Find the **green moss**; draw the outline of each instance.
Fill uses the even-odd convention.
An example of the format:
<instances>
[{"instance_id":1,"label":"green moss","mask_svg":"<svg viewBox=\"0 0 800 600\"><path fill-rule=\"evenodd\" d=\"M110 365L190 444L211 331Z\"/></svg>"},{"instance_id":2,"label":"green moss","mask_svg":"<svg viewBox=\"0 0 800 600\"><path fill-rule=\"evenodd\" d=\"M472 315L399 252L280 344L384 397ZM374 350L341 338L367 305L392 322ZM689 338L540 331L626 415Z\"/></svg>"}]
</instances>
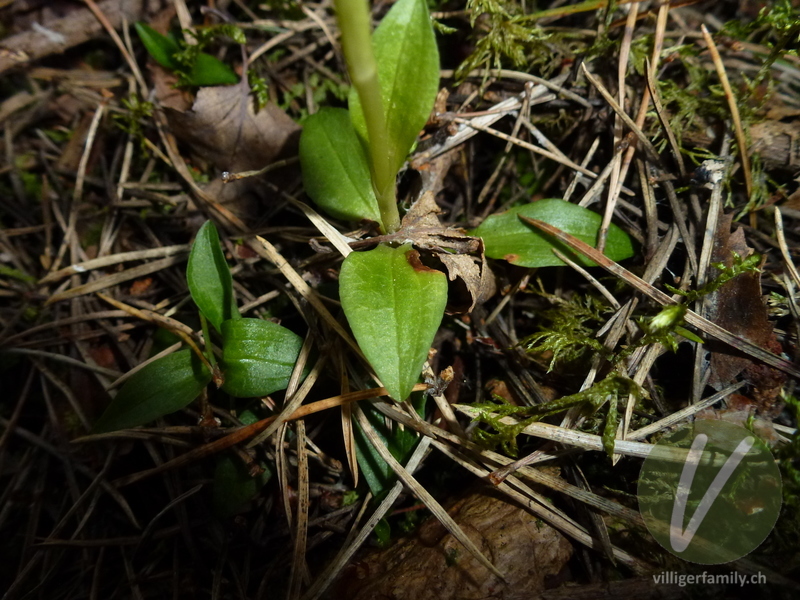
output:
<instances>
[{"instance_id":1,"label":"green moss","mask_svg":"<svg viewBox=\"0 0 800 600\"><path fill-rule=\"evenodd\" d=\"M520 345L526 348L529 353L552 353L548 370L552 371L558 362L569 363L580 360L593 353L608 354L597 338L592 324L597 325L603 321L602 314L609 312L609 307L593 295L577 296L568 301L539 291L556 305L551 309L543 311L540 315L544 320L549 321L550 325L522 339Z\"/></svg>"}]
</instances>

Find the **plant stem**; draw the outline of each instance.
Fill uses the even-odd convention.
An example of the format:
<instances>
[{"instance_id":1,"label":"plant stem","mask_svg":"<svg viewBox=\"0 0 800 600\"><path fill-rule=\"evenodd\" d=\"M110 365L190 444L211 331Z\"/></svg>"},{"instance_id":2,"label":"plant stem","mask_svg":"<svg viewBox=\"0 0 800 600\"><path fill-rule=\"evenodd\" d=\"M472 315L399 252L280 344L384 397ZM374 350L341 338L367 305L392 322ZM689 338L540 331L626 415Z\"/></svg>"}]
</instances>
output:
<instances>
[{"instance_id":1,"label":"plant stem","mask_svg":"<svg viewBox=\"0 0 800 600\"><path fill-rule=\"evenodd\" d=\"M370 14L367 0L335 0L337 19L341 32L342 45L350 77L359 97L367 128L369 152L373 184L378 201L384 232L391 233L399 229L400 221L396 203L396 173L393 168L390 153L390 145L378 76L377 65L373 51L370 29Z\"/></svg>"}]
</instances>

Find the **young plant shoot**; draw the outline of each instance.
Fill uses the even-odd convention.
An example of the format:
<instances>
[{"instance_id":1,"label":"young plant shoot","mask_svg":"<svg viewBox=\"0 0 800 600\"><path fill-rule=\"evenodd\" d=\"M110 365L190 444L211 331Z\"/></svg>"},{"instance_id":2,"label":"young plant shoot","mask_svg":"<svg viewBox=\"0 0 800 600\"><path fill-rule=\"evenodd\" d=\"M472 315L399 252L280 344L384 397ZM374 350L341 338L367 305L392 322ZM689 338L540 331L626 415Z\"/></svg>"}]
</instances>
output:
<instances>
[{"instance_id":1,"label":"young plant shoot","mask_svg":"<svg viewBox=\"0 0 800 600\"><path fill-rule=\"evenodd\" d=\"M366 219L378 221L383 232L392 233L401 227L396 198L396 177L432 109L438 88L439 70L438 51L425 0L398 0L371 37L369 8L366 0L339 0L335 1L345 57L353 86L349 98L349 109L323 109L306 121L300 143L300 157L307 194L321 207L334 217L356 220ZM362 351L395 401L405 400L417 379L443 315L447 290L445 274L422 266L418 253L409 246L396 248L380 244L376 249L349 255L341 266L340 291L343 309Z\"/></svg>"},{"instance_id":2,"label":"young plant shoot","mask_svg":"<svg viewBox=\"0 0 800 600\"><path fill-rule=\"evenodd\" d=\"M231 274L222 251L216 227L208 220L198 232L189 257L187 269L187 283L192 297L202 316L222 338L221 376L223 380L222 390L238 398L261 397L286 388L302 344L302 339L294 333L272 322L251 318L243 318L234 302ZM182 350L153 361L135 374L126 382L93 428L95 434L142 425L185 407L198 397L212 380L212 368L216 361L212 351L209 328L204 327L206 353L204 357L191 349Z\"/></svg>"}]
</instances>

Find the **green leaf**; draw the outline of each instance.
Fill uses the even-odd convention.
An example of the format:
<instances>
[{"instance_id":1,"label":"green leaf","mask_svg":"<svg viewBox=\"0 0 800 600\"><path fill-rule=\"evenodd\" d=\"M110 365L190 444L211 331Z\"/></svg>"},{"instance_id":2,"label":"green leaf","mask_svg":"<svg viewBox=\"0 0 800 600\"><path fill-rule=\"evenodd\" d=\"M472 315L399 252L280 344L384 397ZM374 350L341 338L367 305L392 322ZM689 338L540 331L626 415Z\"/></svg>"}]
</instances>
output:
<instances>
[{"instance_id":1,"label":"green leaf","mask_svg":"<svg viewBox=\"0 0 800 600\"><path fill-rule=\"evenodd\" d=\"M399 170L418 135L428 118L438 91L439 77L439 53L425 0L399 0L392 7L373 34L373 42L389 138L389 148L372 150L389 152L395 171ZM367 141L366 125L357 93L354 88L350 91L349 104L353 124L361 137Z\"/></svg>"},{"instance_id":2,"label":"green leaf","mask_svg":"<svg viewBox=\"0 0 800 600\"><path fill-rule=\"evenodd\" d=\"M261 397L286 388L303 342L299 336L287 329L269 321L249 318L241 318L222 322L223 354L221 364L225 380L222 390L236 397Z\"/></svg>"},{"instance_id":3,"label":"green leaf","mask_svg":"<svg viewBox=\"0 0 800 600\"><path fill-rule=\"evenodd\" d=\"M239 78L229 66L209 54L200 52L198 53L190 71L186 76L183 82L187 85L198 86L206 86L234 84L239 82ZM135 24L136 31L146 49L152 58L162 66L173 71L181 71L187 68L173 57L181 51L180 45L174 40L157 32L147 25L139 22Z\"/></svg>"},{"instance_id":4,"label":"green leaf","mask_svg":"<svg viewBox=\"0 0 800 600\"><path fill-rule=\"evenodd\" d=\"M393 484L396 478L393 470L374 447L363 431L358 422L354 420L354 434L357 459L360 471L368 485L371 492L377 499ZM418 439L418 434L409 428L399 428L396 423L388 422L379 411L366 402L359 404L376 433L395 459L403 465L411 455Z\"/></svg>"},{"instance_id":5,"label":"green leaf","mask_svg":"<svg viewBox=\"0 0 800 600\"><path fill-rule=\"evenodd\" d=\"M380 213L372 184L368 160L346 110L335 108L323 108L305 121L300 140L299 152L304 184L307 193L324 211L337 218L356 221L364 219L380 222Z\"/></svg>"},{"instance_id":6,"label":"green leaf","mask_svg":"<svg viewBox=\"0 0 800 600\"><path fill-rule=\"evenodd\" d=\"M559 266L565 264L552 253L554 247L583 266L596 266L594 262L575 254L565 245L521 221L518 215L543 221L595 247L602 219L600 215L578 205L556 199L546 199L519 207L513 208L503 213L488 217L472 234L483 239L487 257L503 259L513 264L525 267ZM612 223L608 232L604 254L612 260L618 261L632 256L634 252L631 237Z\"/></svg>"},{"instance_id":7,"label":"green leaf","mask_svg":"<svg viewBox=\"0 0 800 600\"><path fill-rule=\"evenodd\" d=\"M194 86L211 86L235 84L239 82L239 78L229 65L206 53L201 53L198 54L190 72L187 77L186 84Z\"/></svg>"},{"instance_id":8,"label":"green leaf","mask_svg":"<svg viewBox=\"0 0 800 600\"><path fill-rule=\"evenodd\" d=\"M343 309L352 330L362 350L392 398L400 402L407 398L420 373L432 341L442 319L447 299L447 280L443 273L428 268L421 264L418 253L408 245L393 249L383 244L372 250L352 253L345 259L340 272L340 296Z\"/></svg>"},{"instance_id":9,"label":"green leaf","mask_svg":"<svg viewBox=\"0 0 800 600\"><path fill-rule=\"evenodd\" d=\"M265 471L253 478L247 471L242 461L230 455L223 455L217 461L214 476L212 504L216 513L223 518L227 518L239 512L244 505L256 497L262 487L268 482L272 475L272 471L266 463L260 461L259 466ZM243 424L250 425L259 419L250 411L243 411L239 418Z\"/></svg>"},{"instance_id":10,"label":"green leaf","mask_svg":"<svg viewBox=\"0 0 800 600\"><path fill-rule=\"evenodd\" d=\"M191 296L202 313L216 329L220 330L222 322L234 318L239 318L240 314L234 302L232 290L232 277L221 248L217 230L211 221L206 221L198 232L188 260L186 277Z\"/></svg>"},{"instance_id":11,"label":"green leaf","mask_svg":"<svg viewBox=\"0 0 800 600\"><path fill-rule=\"evenodd\" d=\"M146 49L152 58L162 66L171 70L175 70L179 68L178 63L172 58L180 49L177 43L172 39L157 32L145 23L138 22L134 24L138 35Z\"/></svg>"},{"instance_id":12,"label":"green leaf","mask_svg":"<svg viewBox=\"0 0 800 600\"><path fill-rule=\"evenodd\" d=\"M212 379L212 375L192 351L187 349L179 351L161 358L147 365L126 381L104 413L93 428L93 433L101 433L143 425L163 416L184 408L196 398Z\"/></svg>"}]
</instances>

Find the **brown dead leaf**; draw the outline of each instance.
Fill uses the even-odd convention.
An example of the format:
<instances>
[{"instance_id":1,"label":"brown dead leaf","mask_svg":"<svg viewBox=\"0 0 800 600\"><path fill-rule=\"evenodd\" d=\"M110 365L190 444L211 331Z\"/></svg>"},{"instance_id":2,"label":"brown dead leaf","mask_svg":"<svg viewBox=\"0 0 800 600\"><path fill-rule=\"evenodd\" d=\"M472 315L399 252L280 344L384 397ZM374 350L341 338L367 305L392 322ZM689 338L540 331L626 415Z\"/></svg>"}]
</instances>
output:
<instances>
[{"instance_id":1,"label":"brown dead leaf","mask_svg":"<svg viewBox=\"0 0 800 600\"><path fill-rule=\"evenodd\" d=\"M449 508L448 512L480 549L506 577L506 584L485 569L434 519L427 520L411 538L404 539L387 549L373 552L348 568L329 597L362 600L377 598L396 600L440 600L451 598L466 600L509 598L523 590L528 598L546 589L545 579L557 576L572 555L571 545L563 535L528 512L495 492L478 493L463 498Z\"/></svg>"},{"instance_id":2,"label":"brown dead leaf","mask_svg":"<svg viewBox=\"0 0 800 600\"><path fill-rule=\"evenodd\" d=\"M277 106L270 104L256 113L253 99L246 81L241 84L230 86L204 87L199 90L191 110L183 112L166 108L166 113L171 129L178 139L188 145L193 153L198 155L219 169L234 172L259 169L273 162L277 156L293 148L301 128Z\"/></svg>"},{"instance_id":3,"label":"brown dead leaf","mask_svg":"<svg viewBox=\"0 0 800 600\"><path fill-rule=\"evenodd\" d=\"M437 215L441 213L441 209L437 205L432 191L425 191L409 210L403 219L398 236L413 242L416 247L427 249L431 254L440 260L447 271L449 280L455 283L455 289L451 288L448 298L448 314L470 312L479 304L484 302L494 295L496 289L494 277L485 258L482 239L467 235L463 230L442 226Z\"/></svg>"},{"instance_id":4,"label":"brown dead leaf","mask_svg":"<svg viewBox=\"0 0 800 600\"><path fill-rule=\"evenodd\" d=\"M237 215L253 214L255 195L263 193L263 184L256 176L222 184L221 172L240 172L260 169L281 158L296 155L300 127L277 106L270 104L257 112L246 79L237 85L201 88L191 109L186 111L164 108L172 133L187 147L192 155L210 163L219 172L219 176L207 185L204 191Z\"/></svg>"},{"instance_id":5,"label":"brown dead leaf","mask_svg":"<svg viewBox=\"0 0 800 600\"><path fill-rule=\"evenodd\" d=\"M759 273L744 273L728 282L717 291L708 297L708 318L725 329L771 351L780 351L762 296ZM785 376L768 367L763 367L769 374L761 372L751 360L742 354L710 344L711 357L709 385L719 390L730 383L743 371L748 379L759 391L764 401L759 408L762 413L770 408L768 398L777 398L777 391L785 380ZM732 215L721 217L717 231L712 261L732 265L732 251L745 258L754 251L746 243L743 229L739 228L730 234Z\"/></svg>"}]
</instances>

